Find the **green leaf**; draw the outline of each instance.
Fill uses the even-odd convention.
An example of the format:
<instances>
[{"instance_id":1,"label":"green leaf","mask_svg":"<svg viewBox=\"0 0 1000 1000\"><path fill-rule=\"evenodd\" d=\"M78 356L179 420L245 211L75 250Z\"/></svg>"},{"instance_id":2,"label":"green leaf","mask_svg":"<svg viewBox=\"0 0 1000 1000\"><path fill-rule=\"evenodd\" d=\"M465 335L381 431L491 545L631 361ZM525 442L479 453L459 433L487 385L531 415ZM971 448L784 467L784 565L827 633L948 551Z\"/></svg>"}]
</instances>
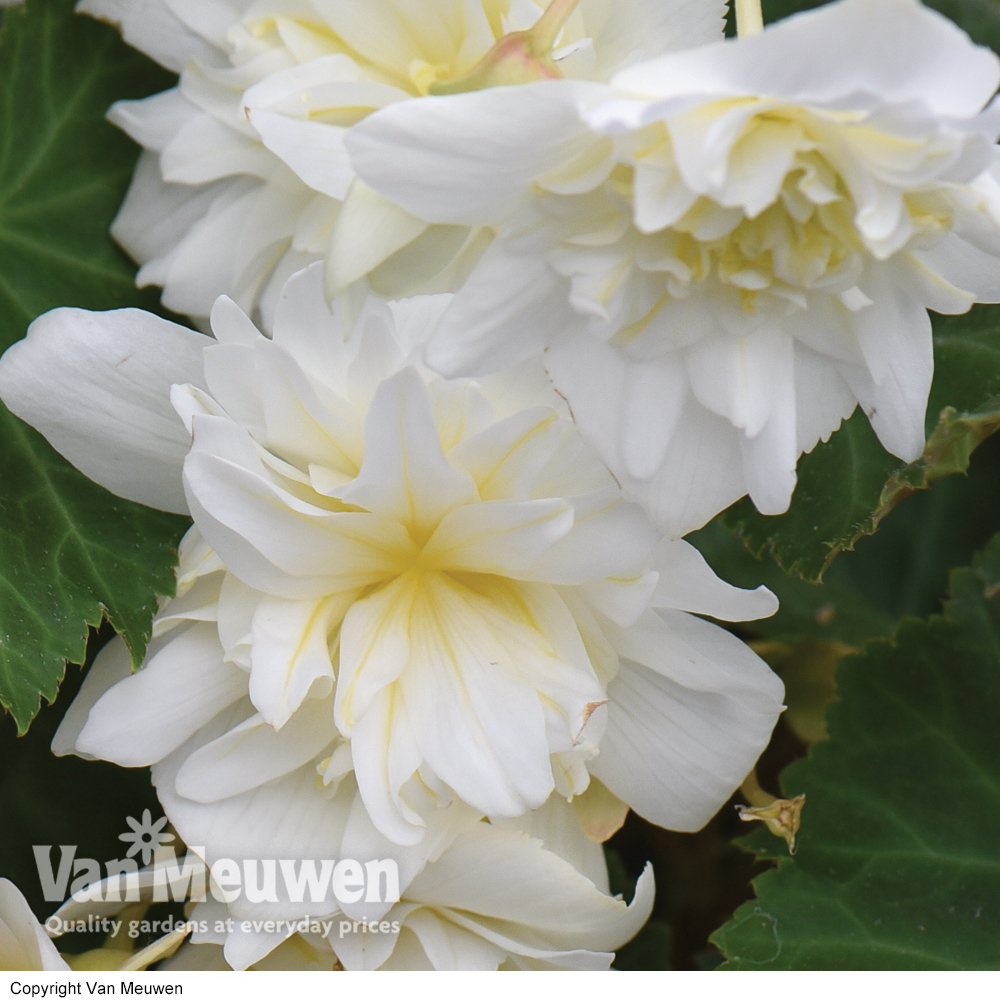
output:
<instances>
[{"instance_id":1,"label":"green leaf","mask_svg":"<svg viewBox=\"0 0 1000 1000\"><path fill-rule=\"evenodd\" d=\"M720 518L686 538L699 549L719 576L736 586L751 589L763 583L779 598L778 612L770 618L739 625L740 632L790 642L808 637L860 646L870 636L890 636L896 619L855 589L851 575L841 572L841 563L836 563L820 585L787 575L771 560L753 556L738 537L726 528Z\"/></svg>"},{"instance_id":2,"label":"green leaf","mask_svg":"<svg viewBox=\"0 0 1000 1000\"><path fill-rule=\"evenodd\" d=\"M949 569L967 564L1000 528L1000 434L993 436L973 453L967 475L947 476L928 490L916 493L881 524L876 535L861 538L853 551L839 555L818 585L784 573L771 559L757 559L718 519L688 538L700 549L716 572L729 582L749 589L763 583L779 597L780 608L774 617L739 626L741 633L794 644L809 638L861 647L869 637L891 637L899 617L939 613L947 593Z\"/></svg>"},{"instance_id":3,"label":"green leaf","mask_svg":"<svg viewBox=\"0 0 1000 1000\"><path fill-rule=\"evenodd\" d=\"M1000 536L996 536L972 567L952 573L952 596L942 616L901 622L893 640L871 643L865 654L842 659L837 672L838 700L827 712L830 741L814 745L808 758L788 767L781 778L784 795L807 794L796 854L754 880L757 900L743 905L711 940L726 953L728 969L1000 969L1000 864L996 850L1000 840ZM760 833L749 839L759 853L777 857L781 843Z\"/></svg>"},{"instance_id":4,"label":"green leaf","mask_svg":"<svg viewBox=\"0 0 1000 1000\"><path fill-rule=\"evenodd\" d=\"M114 99L139 97L169 86L173 78L127 46L110 26L73 13L73 0L29 0L26 9L6 9L0 52L0 351L23 336L31 319L61 304L101 310L132 305L155 307L155 295L138 293L133 284L134 267L106 234L130 178L137 152L132 142L103 119ZM107 617L128 642L135 663L141 662L158 594L172 594L176 543L185 527L184 520L119 500L85 479L50 449L43 439L0 406L0 702L11 711L22 733L40 707L40 696L53 700L67 661L83 663L88 629Z\"/></svg>"},{"instance_id":5,"label":"green leaf","mask_svg":"<svg viewBox=\"0 0 1000 1000\"><path fill-rule=\"evenodd\" d=\"M672 934L670 926L660 920L650 919L637 936L617 951L614 965L615 969L627 971L671 970Z\"/></svg>"},{"instance_id":6,"label":"green leaf","mask_svg":"<svg viewBox=\"0 0 1000 1000\"><path fill-rule=\"evenodd\" d=\"M799 460L798 483L788 512L771 518L760 515L747 497L731 507L724 515L725 524L740 533L755 556L767 550L787 573L817 582L840 551L851 550L862 536L874 534L881 521L900 501L945 476L966 470L972 450L1000 427L1000 306L978 306L962 317L935 317L935 375L927 412L927 443L923 456L907 466L883 450L863 413L859 410L827 441Z\"/></svg>"}]
</instances>

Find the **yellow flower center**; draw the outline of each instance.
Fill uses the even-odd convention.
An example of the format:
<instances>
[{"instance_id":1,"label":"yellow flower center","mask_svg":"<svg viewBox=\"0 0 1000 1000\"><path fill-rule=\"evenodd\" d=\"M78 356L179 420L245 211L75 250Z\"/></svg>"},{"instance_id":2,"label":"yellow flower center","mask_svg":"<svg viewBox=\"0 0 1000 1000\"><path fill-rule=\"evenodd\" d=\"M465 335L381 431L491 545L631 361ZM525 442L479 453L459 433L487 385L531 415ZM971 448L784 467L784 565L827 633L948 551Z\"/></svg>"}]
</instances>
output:
<instances>
[{"instance_id":1,"label":"yellow flower center","mask_svg":"<svg viewBox=\"0 0 1000 1000\"><path fill-rule=\"evenodd\" d=\"M554 267L573 281L576 307L596 315L615 312L618 342L640 337L657 311L671 299L683 299L710 283L730 291L746 312L807 306L806 294L818 289L840 296L849 309L867 304L867 298L856 288L867 255L881 259L913 241L930 239L951 229L954 209L943 186L902 195L902 238L882 245L868 245L857 224L858 207L844 178L824 151L847 133L852 144L911 158L926 155L920 140L906 140L871 129L854 116L831 114L821 119L802 107L765 110L748 118L729 151L722 178L723 196L695 196L681 215L660 229L644 231L632 222L640 170L660 176L678 199L685 189L669 133L662 123L652 125L630 137L635 167L619 164L598 192L580 197L591 205L579 213L582 223L550 258ZM699 129L710 129L741 102L727 100L694 111L692 123ZM775 190L766 191L769 176ZM763 195L753 185L765 184ZM746 207L755 197L759 207Z\"/></svg>"}]
</instances>

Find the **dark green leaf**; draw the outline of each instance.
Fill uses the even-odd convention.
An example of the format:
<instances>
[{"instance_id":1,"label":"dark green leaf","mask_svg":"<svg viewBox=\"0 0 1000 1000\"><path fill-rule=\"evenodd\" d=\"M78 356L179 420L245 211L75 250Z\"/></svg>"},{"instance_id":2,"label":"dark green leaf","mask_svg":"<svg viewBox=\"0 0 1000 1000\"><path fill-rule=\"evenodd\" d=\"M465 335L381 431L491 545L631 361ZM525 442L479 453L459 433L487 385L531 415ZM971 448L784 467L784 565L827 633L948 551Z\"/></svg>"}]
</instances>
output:
<instances>
[{"instance_id":1,"label":"dark green leaf","mask_svg":"<svg viewBox=\"0 0 1000 1000\"><path fill-rule=\"evenodd\" d=\"M0 351L23 336L32 318L61 304L96 309L155 304L155 296L136 292L133 266L109 238L106 231L124 194L136 157L135 145L103 119L114 99L142 96L170 85L171 76L125 45L111 27L73 13L73 0L30 0L26 8L5 10L0 58ZM0 407L0 700L24 732L40 704L39 696L53 700L67 660L82 663L88 630L106 615L127 640L136 663L142 659L157 595L172 593L174 550L185 521L118 500L86 480L53 452L40 436Z\"/></svg>"},{"instance_id":2,"label":"dark green leaf","mask_svg":"<svg viewBox=\"0 0 1000 1000\"><path fill-rule=\"evenodd\" d=\"M1000 558L999 535L970 568L952 573L952 596L943 616L901 622L893 641L874 642L864 654L843 659L837 671L838 700L827 712L830 741L813 746L808 758L788 767L781 778L785 795L807 794L797 854L754 880L758 900L743 905L712 940L727 954L727 969L980 969L1000 967L1000 864L996 858L1000 834ZM779 856L780 842L761 833L750 839L758 853Z\"/></svg>"},{"instance_id":3,"label":"dark green leaf","mask_svg":"<svg viewBox=\"0 0 1000 1000\"><path fill-rule=\"evenodd\" d=\"M891 635L900 616L925 616L939 611L946 596L949 569L966 563L1000 528L1000 435L994 435L973 453L967 475L947 476L909 499L882 523L874 536L860 538L854 551L839 555L818 585L784 573L770 558L758 559L718 519L690 537L719 575L738 586L751 588L763 583L779 597L780 608L774 617L738 627L743 634L794 643L809 638L861 647L867 638Z\"/></svg>"},{"instance_id":4,"label":"dark green leaf","mask_svg":"<svg viewBox=\"0 0 1000 1000\"><path fill-rule=\"evenodd\" d=\"M662 921L651 919L634 939L618 950L614 963L614 969L627 971L669 970L672 968L672 939L671 928Z\"/></svg>"}]
</instances>

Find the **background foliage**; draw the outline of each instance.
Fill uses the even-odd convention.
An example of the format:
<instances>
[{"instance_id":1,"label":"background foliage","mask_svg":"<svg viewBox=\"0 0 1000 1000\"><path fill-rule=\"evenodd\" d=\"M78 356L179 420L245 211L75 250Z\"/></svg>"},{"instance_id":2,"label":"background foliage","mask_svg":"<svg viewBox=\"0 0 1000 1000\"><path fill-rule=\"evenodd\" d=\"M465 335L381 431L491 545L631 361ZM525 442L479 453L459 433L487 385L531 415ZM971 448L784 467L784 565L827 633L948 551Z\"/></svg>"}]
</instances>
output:
<instances>
[{"instance_id":1,"label":"background foliage","mask_svg":"<svg viewBox=\"0 0 1000 1000\"><path fill-rule=\"evenodd\" d=\"M657 867L658 896L652 922L617 958L620 968L993 968L1000 963L994 941L1000 928L1000 726L1000 502L1000 369L1000 308L979 306L966 316L935 321L936 374L928 416L929 447L920 461L905 467L881 448L861 414L800 462L800 484L787 515L765 519L742 501L693 538L722 577L747 587L764 582L782 598L778 615L740 631L784 677L789 707L756 771L772 793L808 794L796 857L763 829L747 837L730 802L700 834L672 834L631 817L607 848L613 884L627 895L647 858ZM157 596L172 591L175 547L186 522L114 498L76 473L35 433L0 407L0 706L0 874L14 879L43 919L51 907L42 900L30 845L76 843L83 854L102 859L120 855L126 816L157 808L147 772L50 756L48 743L80 680L73 668L58 699L25 733L43 700L54 701L68 662L80 664L118 629L140 661ZM23 336L31 319L54 306L156 308L156 294L133 288L134 266L106 235L138 151L102 118L110 102L170 87L171 76L123 44L112 27L72 14L73 0L28 0L26 10L6 10L0 44L0 350ZM991 0L938 0L935 5L983 43L1000 49L1000 8ZM764 0L769 21L812 4Z\"/></svg>"},{"instance_id":2,"label":"background foliage","mask_svg":"<svg viewBox=\"0 0 1000 1000\"><path fill-rule=\"evenodd\" d=\"M155 305L155 294L140 294L133 285L134 267L106 232L127 187L137 152L131 141L103 119L108 106L117 98L143 96L171 85L171 76L126 46L111 27L72 13L72 0L36 0L23 9L6 9L0 43L0 351L24 336L31 319L61 304L96 309ZM173 591L173 549L184 527L183 520L122 501L93 484L60 458L36 432L0 408L0 699L23 732L38 709L40 696L53 701L67 661L83 663L88 630L107 617L128 642L137 665L141 661L158 595Z\"/></svg>"}]
</instances>

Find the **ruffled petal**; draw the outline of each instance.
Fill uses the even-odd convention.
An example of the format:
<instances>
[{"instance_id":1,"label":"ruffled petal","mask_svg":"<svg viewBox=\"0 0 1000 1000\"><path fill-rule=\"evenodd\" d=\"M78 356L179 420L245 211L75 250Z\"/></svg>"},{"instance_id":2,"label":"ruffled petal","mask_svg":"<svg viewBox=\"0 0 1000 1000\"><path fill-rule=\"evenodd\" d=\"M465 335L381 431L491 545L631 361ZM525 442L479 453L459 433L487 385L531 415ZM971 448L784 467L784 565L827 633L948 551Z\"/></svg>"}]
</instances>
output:
<instances>
[{"instance_id":1,"label":"ruffled petal","mask_svg":"<svg viewBox=\"0 0 1000 1000\"><path fill-rule=\"evenodd\" d=\"M366 422L365 458L357 478L338 492L341 500L364 508L381 517L396 519L419 532L431 531L446 513L457 505L473 502L478 498L475 486L469 477L452 466L443 453L427 389L415 369L407 368L383 382L375 393Z\"/></svg>"}]
</instances>

